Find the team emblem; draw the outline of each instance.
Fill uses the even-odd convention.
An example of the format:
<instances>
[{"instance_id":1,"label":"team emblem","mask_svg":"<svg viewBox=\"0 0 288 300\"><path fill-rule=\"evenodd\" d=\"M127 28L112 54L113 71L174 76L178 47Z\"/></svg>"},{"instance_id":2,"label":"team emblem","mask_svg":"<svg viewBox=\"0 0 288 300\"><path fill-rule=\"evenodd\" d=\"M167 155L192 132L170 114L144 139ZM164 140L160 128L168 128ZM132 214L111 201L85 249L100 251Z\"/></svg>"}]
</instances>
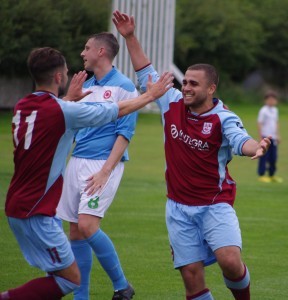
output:
<instances>
[{"instance_id":1,"label":"team emblem","mask_svg":"<svg viewBox=\"0 0 288 300\"><path fill-rule=\"evenodd\" d=\"M99 204L98 205L99 199L99 198L97 195L95 198L91 198L88 203L88 207L92 209L94 209L98 208Z\"/></svg>"},{"instance_id":2,"label":"team emblem","mask_svg":"<svg viewBox=\"0 0 288 300\"><path fill-rule=\"evenodd\" d=\"M213 125L212 123L204 122L203 128L202 131L203 134L209 134L211 133L212 125Z\"/></svg>"},{"instance_id":3,"label":"team emblem","mask_svg":"<svg viewBox=\"0 0 288 300\"><path fill-rule=\"evenodd\" d=\"M109 99L111 96L112 92L110 90L106 90L103 96L105 100L106 99Z\"/></svg>"}]
</instances>

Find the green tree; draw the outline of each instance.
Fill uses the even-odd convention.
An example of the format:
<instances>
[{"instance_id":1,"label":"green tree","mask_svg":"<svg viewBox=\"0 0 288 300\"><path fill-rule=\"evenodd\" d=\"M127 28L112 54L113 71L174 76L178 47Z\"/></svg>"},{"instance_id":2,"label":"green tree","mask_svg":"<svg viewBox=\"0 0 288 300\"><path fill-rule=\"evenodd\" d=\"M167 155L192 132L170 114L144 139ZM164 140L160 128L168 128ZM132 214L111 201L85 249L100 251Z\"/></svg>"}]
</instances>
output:
<instances>
[{"instance_id":1,"label":"green tree","mask_svg":"<svg viewBox=\"0 0 288 300\"><path fill-rule=\"evenodd\" d=\"M69 66L72 71L79 70L82 66L82 62L79 55L88 36L93 33L107 30L108 26L108 16L111 4L109 0L84 0L80 1L76 0L63 0L59 1L53 0L23 0L19 1L13 0L1 0L0 5L0 39L1 43L0 48L0 69L2 76L27 74L26 65L27 56L32 49L37 47L50 46L59 49L66 56Z\"/></svg>"},{"instance_id":2,"label":"green tree","mask_svg":"<svg viewBox=\"0 0 288 300\"><path fill-rule=\"evenodd\" d=\"M264 40L262 25L258 22L258 12L252 1L235 0L231 1L227 0L207 0L203 1L199 0L177 0L175 61L184 70L191 64L199 62L204 62L213 64L224 74L234 80L238 81L257 65L257 57Z\"/></svg>"}]
</instances>

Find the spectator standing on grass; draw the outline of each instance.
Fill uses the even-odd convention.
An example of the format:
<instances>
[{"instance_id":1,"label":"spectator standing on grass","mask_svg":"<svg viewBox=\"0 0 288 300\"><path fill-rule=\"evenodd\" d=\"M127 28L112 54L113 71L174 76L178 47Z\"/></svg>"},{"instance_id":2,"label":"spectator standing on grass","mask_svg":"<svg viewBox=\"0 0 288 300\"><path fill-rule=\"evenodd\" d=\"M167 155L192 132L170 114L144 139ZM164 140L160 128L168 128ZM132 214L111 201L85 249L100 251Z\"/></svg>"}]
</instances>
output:
<instances>
[{"instance_id":1,"label":"spectator standing on grass","mask_svg":"<svg viewBox=\"0 0 288 300\"><path fill-rule=\"evenodd\" d=\"M266 137L259 143L251 138L245 130L239 117L225 107L221 100L213 97L218 84L218 74L213 66L206 64L196 64L187 68L182 84L182 93L176 89L171 89L164 95L156 101L161 111L165 137L166 177L167 189L166 220L175 268L180 270L184 282L187 300L206 300L213 299L212 295L205 283L204 266L213 263L216 259L223 273L225 284L231 291L235 299L242 300L250 300L250 277L248 269L242 261L241 256L242 240L238 221L233 205L235 199L236 185L228 172L227 165L232 159L232 149L235 154L249 156L255 159L263 155L267 150L270 144L270 139ZM125 39L132 63L137 75L141 89L145 90L149 74L155 80L160 78L143 51L139 42L134 34L135 26L134 18L115 10L113 21L117 29Z\"/></svg>"},{"instance_id":2,"label":"spectator standing on grass","mask_svg":"<svg viewBox=\"0 0 288 300\"><path fill-rule=\"evenodd\" d=\"M113 200L122 177L124 170L124 162L128 160L128 153L127 148L135 130L137 114L133 113L97 128L86 128L79 131L75 138L75 146L65 172L63 191L57 210L57 214L61 219L70 222L70 236L71 246L81 273L81 287L74 292L74 300L89 299L90 274L92 266L92 250L112 282L114 290L113 299L131 299L134 294L134 290L127 280L122 269L116 250L110 238L100 227L101 221ZM81 55L83 59L85 70L95 74L83 84L83 91L89 91L93 93L81 100L94 106L98 102L113 101L117 103L122 100L137 97L138 93L133 82L117 70L112 63L119 50L119 44L113 33L103 32L91 36L86 43ZM88 188L92 189L90 193L86 193L88 182Z\"/></svg>"},{"instance_id":3,"label":"spectator standing on grass","mask_svg":"<svg viewBox=\"0 0 288 300\"><path fill-rule=\"evenodd\" d=\"M36 84L36 91L20 100L16 104L12 121L12 131L14 146L14 173L7 194L5 206L5 212L8 218L8 222L25 258L30 265L37 267L47 273L48 276L34 279L16 288L0 293L0 300L57 300L79 287L80 283L80 273L69 242L55 214L62 191L63 177L66 161L76 130L89 126L100 126L141 108L161 95L172 85L172 79L169 73L163 75L159 85L151 85L151 90L135 99L116 103L99 103L94 106L61 100L57 96L65 89L68 79L68 71L64 56L58 51L52 48L46 47L33 50L30 54L28 60L28 68L32 77ZM86 78L86 72L82 72L74 76L66 100L81 99L86 93L82 94L82 85Z\"/></svg>"},{"instance_id":4,"label":"spectator standing on grass","mask_svg":"<svg viewBox=\"0 0 288 300\"><path fill-rule=\"evenodd\" d=\"M260 157L258 164L258 174L259 176L258 181L268 183L273 182L282 183L283 179L275 175L277 168L278 148L278 144L280 143L279 120L279 115L277 106L278 102L278 98L276 93L272 91L265 93L264 102L264 106L260 110L258 114L258 130L260 139L270 136L272 137L271 141L271 145L267 152L264 156ZM266 175L268 172L268 176Z\"/></svg>"}]
</instances>

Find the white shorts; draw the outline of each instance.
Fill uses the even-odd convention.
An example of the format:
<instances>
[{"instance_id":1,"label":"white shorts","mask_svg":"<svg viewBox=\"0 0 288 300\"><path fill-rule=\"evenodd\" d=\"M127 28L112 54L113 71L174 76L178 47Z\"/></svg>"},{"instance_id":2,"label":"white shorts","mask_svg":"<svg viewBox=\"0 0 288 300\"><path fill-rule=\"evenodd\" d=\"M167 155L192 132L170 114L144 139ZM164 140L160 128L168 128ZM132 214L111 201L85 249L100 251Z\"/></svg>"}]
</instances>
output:
<instances>
[{"instance_id":1,"label":"white shorts","mask_svg":"<svg viewBox=\"0 0 288 300\"><path fill-rule=\"evenodd\" d=\"M111 173L107 182L103 189L101 191L89 196L87 194L84 190L87 185L87 178L101 170L106 160L95 160L71 157L68 163L65 173L62 195L57 208L57 216L66 221L78 223L78 214L88 214L103 218L105 213L111 204L117 191L119 185L124 171L124 163L120 161Z\"/></svg>"}]
</instances>

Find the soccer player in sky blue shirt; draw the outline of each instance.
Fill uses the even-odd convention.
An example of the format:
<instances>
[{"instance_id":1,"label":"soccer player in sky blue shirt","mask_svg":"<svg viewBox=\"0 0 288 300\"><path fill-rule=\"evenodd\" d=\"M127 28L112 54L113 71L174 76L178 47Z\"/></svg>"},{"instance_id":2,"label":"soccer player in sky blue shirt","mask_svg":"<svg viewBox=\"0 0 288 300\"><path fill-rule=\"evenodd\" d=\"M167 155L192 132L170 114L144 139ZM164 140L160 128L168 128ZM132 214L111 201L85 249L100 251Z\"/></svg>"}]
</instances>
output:
<instances>
[{"instance_id":1,"label":"soccer player in sky blue shirt","mask_svg":"<svg viewBox=\"0 0 288 300\"><path fill-rule=\"evenodd\" d=\"M81 287L74 294L74 299L89 299L89 282L92 263L92 250L113 283L115 299L131 299L135 292L127 280L122 269L116 250L110 238L100 227L101 221L113 200L122 177L124 169L124 162L129 160L127 147L135 131L137 114L133 113L97 128L86 128L79 131L75 138L75 146L65 174L63 192L57 210L58 217L70 222L70 238L73 251L81 271ZM92 77L83 84L83 92L88 91L93 92L81 101L93 106L100 102L112 101L117 103L125 99L137 97L138 93L136 88L132 81L122 74L112 63L119 50L119 44L113 33L103 32L91 36L86 43L81 55L83 59L85 69L93 73ZM90 194L87 190L87 179L89 188Z\"/></svg>"}]
</instances>

